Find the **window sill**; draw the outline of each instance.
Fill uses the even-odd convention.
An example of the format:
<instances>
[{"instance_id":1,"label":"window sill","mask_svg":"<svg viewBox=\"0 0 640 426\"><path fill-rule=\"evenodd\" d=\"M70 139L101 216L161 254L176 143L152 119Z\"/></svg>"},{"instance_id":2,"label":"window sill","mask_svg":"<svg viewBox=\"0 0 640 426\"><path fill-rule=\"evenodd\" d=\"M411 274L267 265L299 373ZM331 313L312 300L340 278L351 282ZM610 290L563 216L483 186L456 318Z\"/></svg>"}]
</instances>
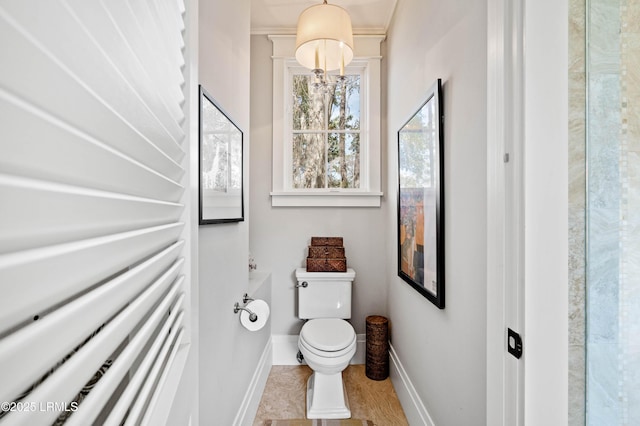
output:
<instances>
[{"instance_id":1,"label":"window sill","mask_svg":"<svg viewBox=\"0 0 640 426\"><path fill-rule=\"evenodd\" d=\"M272 204L273 207L380 207L381 202L382 192L346 192L334 191L312 192L293 191L289 192L271 192Z\"/></svg>"}]
</instances>

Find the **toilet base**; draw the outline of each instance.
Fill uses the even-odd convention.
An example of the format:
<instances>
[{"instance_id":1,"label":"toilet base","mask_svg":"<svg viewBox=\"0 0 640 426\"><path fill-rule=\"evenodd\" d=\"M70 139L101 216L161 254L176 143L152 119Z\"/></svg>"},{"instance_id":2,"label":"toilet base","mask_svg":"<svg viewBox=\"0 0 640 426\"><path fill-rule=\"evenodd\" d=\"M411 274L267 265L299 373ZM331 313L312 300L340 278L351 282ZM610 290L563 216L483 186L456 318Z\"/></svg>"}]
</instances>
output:
<instances>
[{"instance_id":1,"label":"toilet base","mask_svg":"<svg viewBox=\"0 0 640 426\"><path fill-rule=\"evenodd\" d=\"M346 419L351 418L351 413L345 388L343 382L341 372L334 374L325 374L314 372L309 378L307 382L307 406L306 417L309 419Z\"/></svg>"}]
</instances>

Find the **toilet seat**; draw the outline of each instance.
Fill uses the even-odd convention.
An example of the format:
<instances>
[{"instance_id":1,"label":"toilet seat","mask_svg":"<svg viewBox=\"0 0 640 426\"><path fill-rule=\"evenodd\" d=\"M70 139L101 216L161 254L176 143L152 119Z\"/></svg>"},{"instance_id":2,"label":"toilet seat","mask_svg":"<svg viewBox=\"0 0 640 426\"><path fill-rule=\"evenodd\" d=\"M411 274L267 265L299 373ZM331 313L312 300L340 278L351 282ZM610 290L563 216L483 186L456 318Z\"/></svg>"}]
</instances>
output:
<instances>
[{"instance_id":1,"label":"toilet seat","mask_svg":"<svg viewBox=\"0 0 640 426\"><path fill-rule=\"evenodd\" d=\"M307 351L316 356L322 358L339 358L350 353L356 345L356 340L354 336L353 342L343 349L338 351L326 351L320 350L314 347L308 343L302 338L299 339L299 345Z\"/></svg>"},{"instance_id":2,"label":"toilet seat","mask_svg":"<svg viewBox=\"0 0 640 426\"><path fill-rule=\"evenodd\" d=\"M356 334L352 326L344 320L335 318L311 319L302 327L300 334L299 341L308 351L313 353L318 356L332 358L339 357L351 351L356 343Z\"/></svg>"}]
</instances>

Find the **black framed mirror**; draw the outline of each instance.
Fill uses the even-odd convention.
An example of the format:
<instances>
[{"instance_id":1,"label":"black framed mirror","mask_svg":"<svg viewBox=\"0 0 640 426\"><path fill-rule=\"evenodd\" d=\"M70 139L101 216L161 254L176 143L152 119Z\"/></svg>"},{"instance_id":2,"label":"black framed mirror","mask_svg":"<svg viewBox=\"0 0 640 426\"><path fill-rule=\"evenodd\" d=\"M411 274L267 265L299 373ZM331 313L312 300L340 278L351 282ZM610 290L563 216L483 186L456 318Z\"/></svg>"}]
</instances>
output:
<instances>
[{"instance_id":1,"label":"black framed mirror","mask_svg":"<svg viewBox=\"0 0 640 426\"><path fill-rule=\"evenodd\" d=\"M199 123L199 225L235 222L244 221L243 178L243 133L239 128L216 103L210 95L200 86L199 104L200 108Z\"/></svg>"}]
</instances>

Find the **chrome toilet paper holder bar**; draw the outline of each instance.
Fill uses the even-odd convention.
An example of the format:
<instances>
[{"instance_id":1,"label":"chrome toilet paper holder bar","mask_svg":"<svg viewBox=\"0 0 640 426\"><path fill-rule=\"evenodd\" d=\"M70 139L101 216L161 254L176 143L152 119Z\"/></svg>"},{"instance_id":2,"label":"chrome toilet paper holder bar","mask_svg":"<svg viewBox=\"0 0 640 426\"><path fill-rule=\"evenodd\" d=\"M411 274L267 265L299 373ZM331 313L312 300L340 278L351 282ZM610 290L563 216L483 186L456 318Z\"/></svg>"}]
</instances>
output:
<instances>
[{"instance_id":1,"label":"chrome toilet paper holder bar","mask_svg":"<svg viewBox=\"0 0 640 426\"><path fill-rule=\"evenodd\" d=\"M249 313L249 320L252 322L256 322L258 318L257 314L254 312L250 310L245 307L241 307L239 303L237 301L234 306L234 313L238 314L237 313L243 310ZM243 303L246 305L249 301L253 301L255 299L250 298L246 292L243 296Z\"/></svg>"}]
</instances>

